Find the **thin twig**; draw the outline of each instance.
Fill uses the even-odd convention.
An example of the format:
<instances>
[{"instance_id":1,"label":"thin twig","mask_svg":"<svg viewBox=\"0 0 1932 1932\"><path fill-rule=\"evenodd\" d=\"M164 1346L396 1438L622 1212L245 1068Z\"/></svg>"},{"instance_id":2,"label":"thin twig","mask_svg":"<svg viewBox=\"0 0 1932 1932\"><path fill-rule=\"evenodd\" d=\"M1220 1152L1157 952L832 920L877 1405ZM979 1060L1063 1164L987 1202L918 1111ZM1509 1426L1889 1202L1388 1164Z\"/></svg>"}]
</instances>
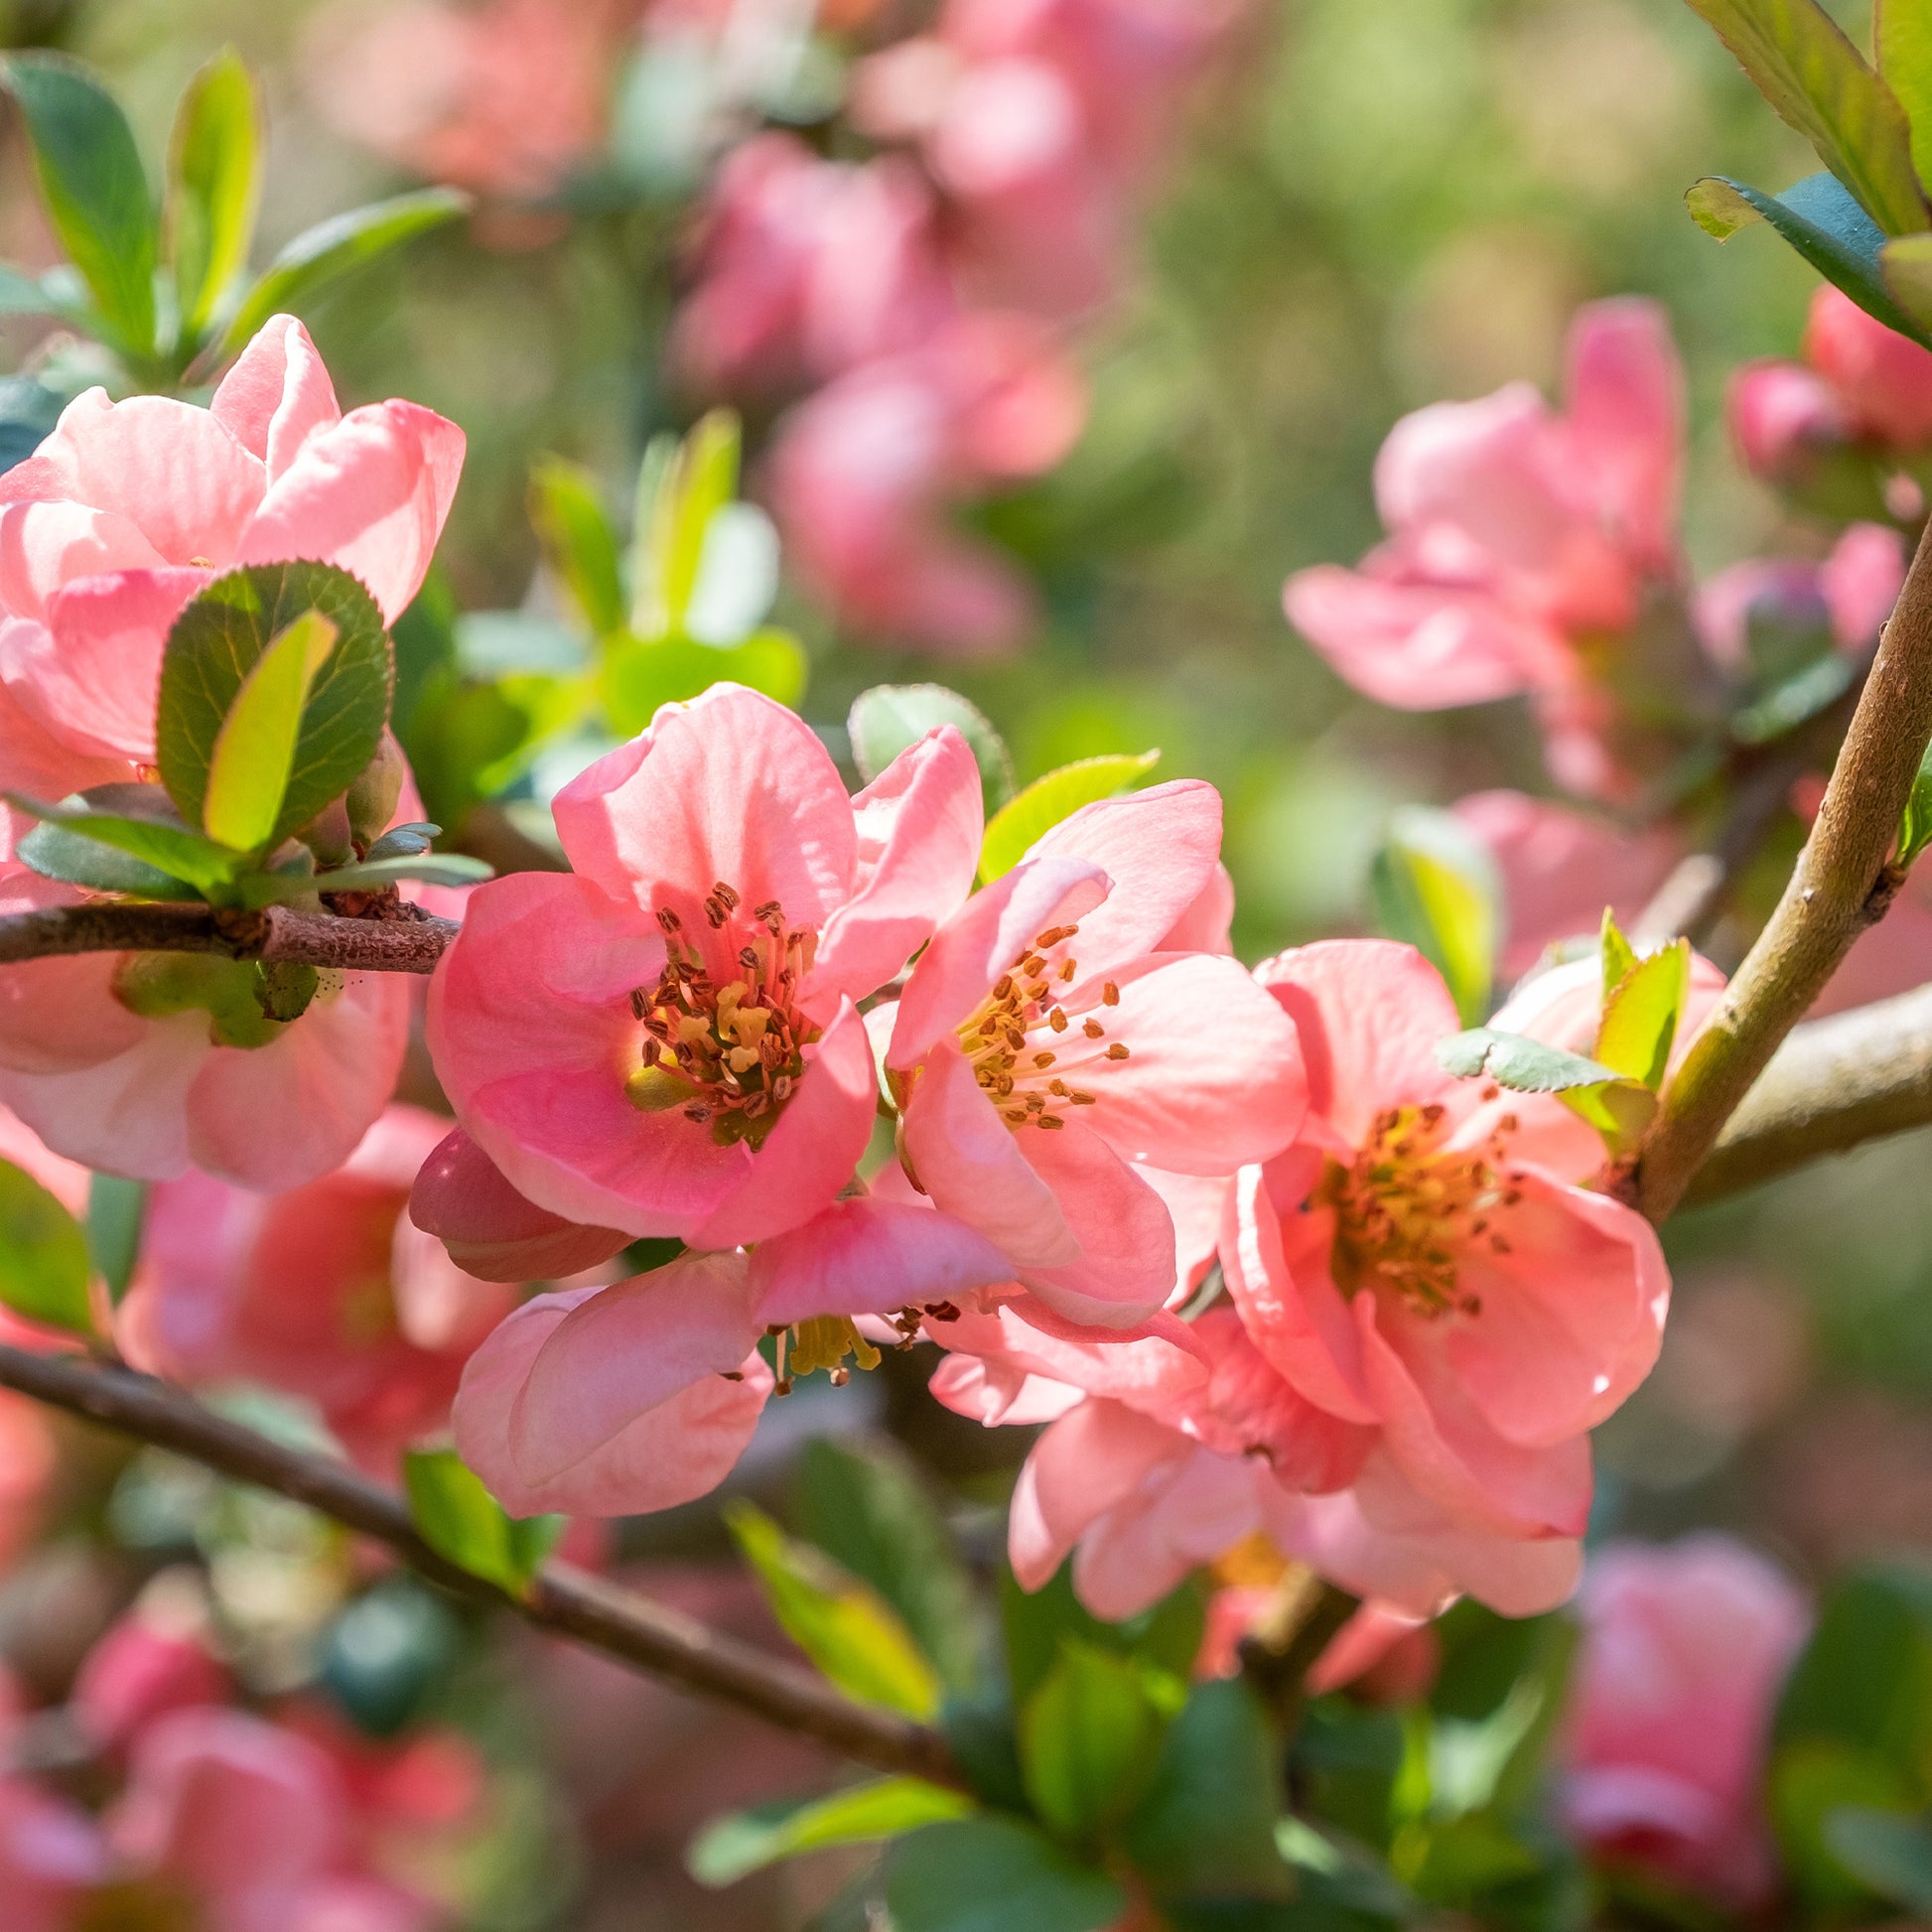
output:
<instances>
[{"instance_id":1,"label":"thin twig","mask_svg":"<svg viewBox=\"0 0 1932 1932\"><path fill-rule=\"evenodd\" d=\"M854 1703L806 1672L651 1600L568 1566L547 1564L520 1598L451 1564L423 1542L403 1502L341 1462L292 1449L210 1411L179 1389L121 1367L0 1345L0 1384L199 1461L231 1477L289 1497L390 1547L413 1569L442 1587L486 1606L510 1608L536 1627L567 1636L695 1694L730 1703L795 1733L808 1735L862 1763L957 1787L962 1783L941 1734L893 1712Z\"/></svg>"},{"instance_id":2,"label":"thin twig","mask_svg":"<svg viewBox=\"0 0 1932 1932\"><path fill-rule=\"evenodd\" d=\"M0 916L0 964L88 952L185 951L355 971L429 973L461 927L410 904L389 903L383 916L347 917L276 905L260 911L227 911L197 903L128 903L103 901Z\"/></svg>"}]
</instances>

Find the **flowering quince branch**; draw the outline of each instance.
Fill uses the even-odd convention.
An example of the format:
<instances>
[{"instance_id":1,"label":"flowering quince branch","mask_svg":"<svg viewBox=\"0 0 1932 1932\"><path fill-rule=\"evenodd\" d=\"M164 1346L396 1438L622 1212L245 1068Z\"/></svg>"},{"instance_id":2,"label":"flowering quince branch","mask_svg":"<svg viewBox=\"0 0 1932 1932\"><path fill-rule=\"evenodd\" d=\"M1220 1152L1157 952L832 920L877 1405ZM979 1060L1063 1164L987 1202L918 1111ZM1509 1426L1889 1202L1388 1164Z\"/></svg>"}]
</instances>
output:
<instances>
[{"instance_id":1,"label":"flowering quince branch","mask_svg":"<svg viewBox=\"0 0 1932 1932\"><path fill-rule=\"evenodd\" d=\"M887 1710L858 1706L817 1678L655 1602L562 1564L545 1565L518 1596L444 1559L422 1539L404 1503L343 1462L293 1449L216 1415L169 1384L115 1365L0 1345L0 1384L295 1500L388 1546L413 1569L441 1587L483 1605L512 1608L530 1624L630 1663L688 1691L735 1704L784 1728L810 1736L875 1768L955 1786L960 1782L940 1734Z\"/></svg>"},{"instance_id":2,"label":"flowering quince branch","mask_svg":"<svg viewBox=\"0 0 1932 1932\"><path fill-rule=\"evenodd\" d=\"M459 929L458 923L404 902L387 907L384 915L353 917L274 906L259 910L230 910L196 904L98 902L0 916L0 963L88 952L171 951L211 953L237 959L361 971L430 973Z\"/></svg>"}]
</instances>

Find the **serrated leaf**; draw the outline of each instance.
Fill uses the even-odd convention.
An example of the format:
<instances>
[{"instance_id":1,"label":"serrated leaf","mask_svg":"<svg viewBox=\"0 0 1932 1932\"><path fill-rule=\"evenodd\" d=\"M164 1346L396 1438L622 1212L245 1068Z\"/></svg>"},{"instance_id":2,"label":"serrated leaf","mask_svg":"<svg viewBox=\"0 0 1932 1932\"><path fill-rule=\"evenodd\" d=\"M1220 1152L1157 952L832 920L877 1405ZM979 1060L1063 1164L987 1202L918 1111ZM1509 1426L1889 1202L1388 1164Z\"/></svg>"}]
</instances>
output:
<instances>
[{"instance_id":1,"label":"serrated leaf","mask_svg":"<svg viewBox=\"0 0 1932 1932\"><path fill-rule=\"evenodd\" d=\"M714 409L700 420L672 453L660 441L647 456L640 472L633 567L635 581L630 627L646 640L681 635L701 567L706 534L713 515L736 496L742 436L735 412Z\"/></svg>"},{"instance_id":2,"label":"serrated leaf","mask_svg":"<svg viewBox=\"0 0 1932 1932\"><path fill-rule=\"evenodd\" d=\"M1488 1011L1499 935L1500 887L1491 854L1452 814L1412 806L1392 815L1388 837L1372 863L1370 882L1378 923L1385 934L1418 947L1444 977L1463 1021L1476 1022Z\"/></svg>"},{"instance_id":3,"label":"serrated leaf","mask_svg":"<svg viewBox=\"0 0 1932 1932\"><path fill-rule=\"evenodd\" d=\"M601 637L624 628L625 617L618 539L606 514L594 475L584 467L556 456L543 456L532 466L529 500L530 516L547 562L569 591L594 635Z\"/></svg>"},{"instance_id":4,"label":"serrated leaf","mask_svg":"<svg viewBox=\"0 0 1932 1932\"><path fill-rule=\"evenodd\" d=\"M1063 1840L1083 1842L1126 1815L1146 1790L1172 1711L1163 1711L1150 1693L1148 1675L1131 1660L1073 1640L1065 1640L1053 1668L1021 1709L1018 1730L1024 1784L1033 1808L1050 1831Z\"/></svg>"},{"instance_id":5,"label":"serrated leaf","mask_svg":"<svg viewBox=\"0 0 1932 1932\"><path fill-rule=\"evenodd\" d=\"M1518 1092L1555 1093L1620 1078L1616 1072L1597 1061L1526 1036L1479 1027L1440 1041L1435 1050L1440 1064L1456 1077L1471 1078L1485 1074L1501 1086Z\"/></svg>"},{"instance_id":6,"label":"serrated leaf","mask_svg":"<svg viewBox=\"0 0 1932 1932\"><path fill-rule=\"evenodd\" d=\"M8 81L20 104L34 151L37 176L48 212L68 254L90 291L104 324L120 345L138 358L153 353L156 332L154 281L158 244L158 224L149 187L129 125L117 102L85 68L65 56L39 52L10 55L5 63Z\"/></svg>"},{"instance_id":7,"label":"serrated leaf","mask_svg":"<svg viewBox=\"0 0 1932 1932\"><path fill-rule=\"evenodd\" d=\"M985 714L960 694L938 684L881 685L865 690L853 703L847 721L853 759L865 783L873 782L897 757L941 724L953 724L971 748L980 770L986 811L993 816L1014 794L1013 764L1006 745Z\"/></svg>"},{"instance_id":8,"label":"serrated leaf","mask_svg":"<svg viewBox=\"0 0 1932 1932\"><path fill-rule=\"evenodd\" d=\"M1048 772L1023 789L993 817L984 834L979 869L981 881L988 884L1012 871L1041 836L1085 805L1127 791L1157 765L1162 754L1157 750L1138 755L1106 755L1082 759Z\"/></svg>"},{"instance_id":9,"label":"serrated leaf","mask_svg":"<svg viewBox=\"0 0 1932 1932\"><path fill-rule=\"evenodd\" d=\"M181 342L190 349L199 345L227 290L244 269L256 222L262 175L261 111L255 83L236 50L224 49L193 75L179 102L170 152L168 229L179 306Z\"/></svg>"},{"instance_id":10,"label":"serrated leaf","mask_svg":"<svg viewBox=\"0 0 1932 1932\"><path fill-rule=\"evenodd\" d=\"M1906 114L1895 95L1816 0L1690 0L1690 4L1716 31L1778 115L1809 140L1826 167L1843 182L1886 234L1908 234L1927 227L1928 213L1913 165L1911 136Z\"/></svg>"},{"instance_id":11,"label":"serrated leaf","mask_svg":"<svg viewBox=\"0 0 1932 1932\"><path fill-rule=\"evenodd\" d=\"M182 897L181 884L203 895L221 893L232 881L240 857L170 817L100 808L106 803L157 789L151 786L102 786L56 804L9 792L6 801L43 822L20 843L19 856L46 875L99 890L162 897Z\"/></svg>"},{"instance_id":12,"label":"serrated leaf","mask_svg":"<svg viewBox=\"0 0 1932 1932\"><path fill-rule=\"evenodd\" d=\"M969 1815L975 1808L966 1796L910 1777L892 1777L804 1800L781 1801L715 1820L702 1831L686 1854L686 1867L700 1884L723 1887L774 1863L831 1846L878 1843L923 1826Z\"/></svg>"},{"instance_id":13,"label":"serrated leaf","mask_svg":"<svg viewBox=\"0 0 1932 1932\"><path fill-rule=\"evenodd\" d=\"M334 216L303 232L286 245L242 298L222 337L223 353L237 353L272 315L296 312L331 283L376 259L407 240L469 212L474 198L456 189L436 188L409 193Z\"/></svg>"},{"instance_id":14,"label":"serrated leaf","mask_svg":"<svg viewBox=\"0 0 1932 1932\"><path fill-rule=\"evenodd\" d=\"M799 640L782 629L768 628L755 632L740 644L722 648L679 636L654 642L627 636L611 642L598 675L598 690L613 731L632 736L646 728L662 704L689 701L722 680L743 684L794 710L804 693L809 664Z\"/></svg>"},{"instance_id":15,"label":"serrated leaf","mask_svg":"<svg viewBox=\"0 0 1932 1932\"><path fill-rule=\"evenodd\" d=\"M457 888L481 885L495 875L490 865L466 855L425 853L361 862L326 871L310 873L275 872L249 875L236 883L236 895L245 905L256 907L295 900L321 893L373 892L410 882Z\"/></svg>"},{"instance_id":16,"label":"serrated leaf","mask_svg":"<svg viewBox=\"0 0 1932 1932\"><path fill-rule=\"evenodd\" d=\"M1601 972L1601 1001L1606 1004L1611 994L1638 962L1638 956L1617 925L1612 909L1606 905L1603 913L1599 933L1599 952Z\"/></svg>"},{"instance_id":17,"label":"serrated leaf","mask_svg":"<svg viewBox=\"0 0 1932 1932\"><path fill-rule=\"evenodd\" d=\"M895 1842L886 1859L885 1896L894 1932L1099 1932L1122 1918L1128 1903L1120 1884L1102 1872L1077 1863L1031 1828L1016 1821L987 1815L931 1825Z\"/></svg>"},{"instance_id":18,"label":"serrated leaf","mask_svg":"<svg viewBox=\"0 0 1932 1932\"><path fill-rule=\"evenodd\" d=\"M82 1334L93 1332L88 1298L89 1264L85 1236L71 1215L43 1185L14 1164L0 1161L0 1305L31 1320Z\"/></svg>"},{"instance_id":19,"label":"serrated leaf","mask_svg":"<svg viewBox=\"0 0 1932 1932\"><path fill-rule=\"evenodd\" d=\"M147 1203L147 1182L101 1173L90 1175L84 1237L93 1272L102 1278L116 1307L127 1293L138 1257Z\"/></svg>"},{"instance_id":20,"label":"serrated leaf","mask_svg":"<svg viewBox=\"0 0 1932 1932\"><path fill-rule=\"evenodd\" d=\"M169 632L163 660L157 727L158 761L162 782L189 824L204 823L217 741L249 675L268 647L300 618L314 612L334 626L338 639L310 683L280 802L264 844L270 847L310 821L347 788L376 756L387 719L392 677L390 649L379 612L366 590L348 573L317 562L246 566L214 580L186 607Z\"/></svg>"},{"instance_id":21,"label":"serrated leaf","mask_svg":"<svg viewBox=\"0 0 1932 1932\"><path fill-rule=\"evenodd\" d=\"M1605 999L1593 1052L1596 1062L1656 1093L1661 1087L1689 985L1691 950L1689 940L1681 938L1631 965Z\"/></svg>"},{"instance_id":22,"label":"serrated leaf","mask_svg":"<svg viewBox=\"0 0 1932 1932\"><path fill-rule=\"evenodd\" d=\"M779 1624L822 1673L857 1699L889 1708L922 1721L933 1717L942 1694L938 1675L901 1620L877 1591L850 1575L821 1552L787 1537L769 1517L749 1502L738 1501L725 1508L727 1527L757 1575Z\"/></svg>"},{"instance_id":23,"label":"serrated leaf","mask_svg":"<svg viewBox=\"0 0 1932 1932\"><path fill-rule=\"evenodd\" d=\"M209 761L202 818L208 835L233 850L252 851L264 846L276 830L294 757L302 716L312 685L339 640L336 626L318 612L310 610L271 639L246 671L216 735Z\"/></svg>"},{"instance_id":24,"label":"serrated leaf","mask_svg":"<svg viewBox=\"0 0 1932 1932\"><path fill-rule=\"evenodd\" d=\"M424 1540L450 1563L519 1595L563 1531L565 1518L553 1515L513 1520L453 1450L412 1450L404 1456L404 1479L412 1516Z\"/></svg>"}]
</instances>

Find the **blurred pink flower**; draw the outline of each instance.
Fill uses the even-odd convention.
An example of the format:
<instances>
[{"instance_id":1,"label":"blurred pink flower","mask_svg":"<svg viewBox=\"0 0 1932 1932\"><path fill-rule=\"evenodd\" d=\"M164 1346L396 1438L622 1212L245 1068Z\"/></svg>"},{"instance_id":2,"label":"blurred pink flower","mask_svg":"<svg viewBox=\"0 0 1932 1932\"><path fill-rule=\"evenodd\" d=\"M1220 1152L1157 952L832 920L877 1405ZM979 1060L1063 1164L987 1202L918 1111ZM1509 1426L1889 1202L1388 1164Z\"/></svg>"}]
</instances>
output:
<instances>
[{"instance_id":1,"label":"blurred pink flower","mask_svg":"<svg viewBox=\"0 0 1932 1932\"><path fill-rule=\"evenodd\" d=\"M1802 487L1817 478L1835 452L1848 442L1854 432L1845 410L1830 385L1812 370L1788 360L1764 359L1742 365L1730 375L1725 403L1732 441L1744 468L1752 475L1777 486Z\"/></svg>"},{"instance_id":2,"label":"blurred pink flower","mask_svg":"<svg viewBox=\"0 0 1932 1932\"><path fill-rule=\"evenodd\" d=\"M1816 564L1795 558L1747 560L1728 567L1698 587L1693 608L1700 638L1715 661L1729 671L1745 666L1749 620L1761 609L1794 629L1813 627L1828 633L1838 648L1855 654L1870 648L1890 614L1904 580L1907 560L1902 535L1887 526L1864 522L1850 525L1824 560Z\"/></svg>"},{"instance_id":3,"label":"blurred pink flower","mask_svg":"<svg viewBox=\"0 0 1932 1932\"><path fill-rule=\"evenodd\" d=\"M69 1694L69 1708L82 1732L97 1749L118 1753L125 1750L140 1731L175 1710L222 1703L228 1693L228 1675L209 1651L205 1617L181 1610L162 1592L151 1592L115 1621L88 1652Z\"/></svg>"},{"instance_id":4,"label":"blurred pink flower","mask_svg":"<svg viewBox=\"0 0 1932 1932\"><path fill-rule=\"evenodd\" d=\"M1803 342L1804 360L1822 378L1858 433L1901 454L1915 451L1932 442L1932 352L1878 323L1829 282L1816 289Z\"/></svg>"},{"instance_id":5,"label":"blurred pink flower","mask_svg":"<svg viewBox=\"0 0 1932 1932\"><path fill-rule=\"evenodd\" d=\"M1584 1634L1560 1740L1559 1807L1569 1826L1606 1862L1636 1866L1740 1910L1766 1902L1775 1882L1774 1857L1762 1808L1761 1782L1772 1708L1786 1670L1809 1631L1811 1616L1801 1590L1763 1559L1724 1534L1707 1532L1666 1545L1613 1544L1591 1553L1578 1603Z\"/></svg>"},{"instance_id":6,"label":"blurred pink flower","mask_svg":"<svg viewBox=\"0 0 1932 1932\"><path fill-rule=\"evenodd\" d=\"M600 760L558 795L554 813L574 874L516 874L481 887L432 986L427 1031L438 1073L465 1129L520 1195L565 1221L723 1249L775 1235L818 1214L849 1179L872 1132L877 1086L866 1031L853 1003L892 978L971 886L981 834L981 782L969 749L950 726L925 737L856 798L848 796L830 757L804 722L756 692L722 684L688 705L666 706L643 736Z\"/></svg>"},{"instance_id":7,"label":"blurred pink flower","mask_svg":"<svg viewBox=\"0 0 1932 1932\"><path fill-rule=\"evenodd\" d=\"M448 1122L415 1108L391 1104L341 1169L292 1191L270 1195L250 1193L199 1173L157 1186L151 1193L144 1233L142 1275L121 1315L128 1342L150 1367L195 1387L248 1379L312 1401L333 1433L364 1465L387 1474L409 1443L443 1427L468 1355L512 1306L505 1289L463 1273L436 1239L418 1229L405 1213L416 1173L443 1139Z\"/></svg>"}]
</instances>

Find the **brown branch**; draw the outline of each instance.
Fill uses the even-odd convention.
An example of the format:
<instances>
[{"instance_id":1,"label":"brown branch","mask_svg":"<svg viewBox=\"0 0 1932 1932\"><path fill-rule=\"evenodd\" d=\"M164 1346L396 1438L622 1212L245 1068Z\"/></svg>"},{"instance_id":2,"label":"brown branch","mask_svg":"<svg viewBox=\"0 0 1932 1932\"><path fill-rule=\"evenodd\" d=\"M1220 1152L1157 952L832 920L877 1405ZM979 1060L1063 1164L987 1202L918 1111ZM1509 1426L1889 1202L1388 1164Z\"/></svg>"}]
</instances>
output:
<instances>
[{"instance_id":1,"label":"brown branch","mask_svg":"<svg viewBox=\"0 0 1932 1932\"><path fill-rule=\"evenodd\" d=\"M1816 999L1855 941L1885 909L1893 884L1888 866L1903 809L1932 730L1932 541L1923 537L1865 682L1816 822L1776 908L1665 1091L1661 1107L1617 1189L1657 1222L1669 1215L1781 1041Z\"/></svg>"},{"instance_id":2,"label":"brown branch","mask_svg":"<svg viewBox=\"0 0 1932 1932\"><path fill-rule=\"evenodd\" d=\"M273 906L261 911L229 911L195 903L127 903L103 901L0 916L0 965L51 956L106 951L186 951L354 971L429 973L460 928L456 922L431 915L412 904L389 902L384 915L351 917Z\"/></svg>"},{"instance_id":3,"label":"brown branch","mask_svg":"<svg viewBox=\"0 0 1932 1932\"><path fill-rule=\"evenodd\" d=\"M958 1787L963 1783L940 1733L895 1713L854 1703L800 1668L712 1630L680 1612L566 1565L547 1564L520 1598L449 1563L423 1541L402 1501L341 1462L295 1450L212 1413L179 1389L126 1369L71 1355L51 1355L0 1345L0 1384L204 1463L232 1478L282 1494L389 1547L417 1572L446 1589L485 1606L511 1609L538 1628L566 1636L700 1696L721 1700L882 1770Z\"/></svg>"}]
</instances>

